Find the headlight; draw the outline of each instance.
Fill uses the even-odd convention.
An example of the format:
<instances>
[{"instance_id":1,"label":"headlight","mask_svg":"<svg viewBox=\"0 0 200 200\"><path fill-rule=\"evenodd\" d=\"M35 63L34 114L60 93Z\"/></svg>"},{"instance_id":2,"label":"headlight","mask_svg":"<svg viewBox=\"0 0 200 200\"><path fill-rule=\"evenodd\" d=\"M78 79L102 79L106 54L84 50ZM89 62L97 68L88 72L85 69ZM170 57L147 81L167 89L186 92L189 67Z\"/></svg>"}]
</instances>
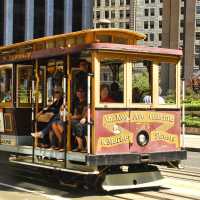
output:
<instances>
[{"instance_id":1,"label":"headlight","mask_svg":"<svg viewBox=\"0 0 200 200\"><path fill-rule=\"evenodd\" d=\"M137 142L140 146L144 146L148 144L149 140L149 134L145 131L143 130L139 132L137 136Z\"/></svg>"}]
</instances>

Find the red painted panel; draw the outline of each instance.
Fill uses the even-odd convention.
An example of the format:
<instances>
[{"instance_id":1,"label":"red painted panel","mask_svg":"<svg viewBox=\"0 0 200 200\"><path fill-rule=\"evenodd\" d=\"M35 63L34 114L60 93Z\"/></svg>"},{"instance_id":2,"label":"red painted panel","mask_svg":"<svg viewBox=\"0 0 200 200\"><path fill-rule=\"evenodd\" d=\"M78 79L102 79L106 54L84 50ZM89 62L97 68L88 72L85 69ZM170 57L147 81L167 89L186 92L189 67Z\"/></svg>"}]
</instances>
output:
<instances>
[{"instance_id":1,"label":"red painted panel","mask_svg":"<svg viewBox=\"0 0 200 200\"><path fill-rule=\"evenodd\" d=\"M95 118L95 140L96 154L121 153L137 152L138 153L158 152L167 151L172 151L176 150L180 148L180 133L181 129L180 122L180 111L125 111L121 110L115 111L107 111L97 110ZM137 134L143 130L149 133L149 143L143 147L137 144Z\"/></svg>"}]
</instances>

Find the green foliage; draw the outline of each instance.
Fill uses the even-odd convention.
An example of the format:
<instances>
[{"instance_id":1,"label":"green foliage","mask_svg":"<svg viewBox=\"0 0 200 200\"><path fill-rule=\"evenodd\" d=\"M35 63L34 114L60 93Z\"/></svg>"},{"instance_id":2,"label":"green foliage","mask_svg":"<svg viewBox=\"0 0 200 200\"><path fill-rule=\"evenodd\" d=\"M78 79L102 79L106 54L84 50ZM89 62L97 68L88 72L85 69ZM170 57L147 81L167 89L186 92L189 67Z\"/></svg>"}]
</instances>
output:
<instances>
[{"instance_id":1,"label":"green foliage","mask_svg":"<svg viewBox=\"0 0 200 200\"><path fill-rule=\"evenodd\" d=\"M200 117L198 116L186 115L185 118L185 123L187 127L200 127Z\"/></svg>"},{"instance_id":2,"label":"green foliage","mask_svg":"<svg viewBox=\"0 0 200 200\"><path fill-rule=\"evenodd\" d=\"M135 76L132 83L134 88L135 87L136 87L145 94L146 93L149 91L149 82L148 73L146 72L142 72L144 73L141 73L137 75L135 75Z\"/></svg>"}]
</instances>

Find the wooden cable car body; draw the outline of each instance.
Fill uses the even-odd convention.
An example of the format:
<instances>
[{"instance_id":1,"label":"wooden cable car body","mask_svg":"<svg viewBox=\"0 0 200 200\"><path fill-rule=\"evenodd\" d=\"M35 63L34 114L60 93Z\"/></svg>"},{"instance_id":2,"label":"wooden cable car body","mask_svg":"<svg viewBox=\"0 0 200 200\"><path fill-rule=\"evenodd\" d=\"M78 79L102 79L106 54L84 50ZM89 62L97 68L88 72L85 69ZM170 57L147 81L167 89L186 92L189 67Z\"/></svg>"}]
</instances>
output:
<instances>
[{"instance_id":1,"label":"wooden cable car body","mask_svg":"<svg viewBox=\"0 0 200 200\"><path fill-rule=\"evenodd\" d=\"M144 39L144 35L130 31L118 29L94 29L32 40L0 48L0 70L8 67L11 71L12 77L12 96L10 101L0 101L1 120L2 120L0 129L1 135L1 150L15 153L16 157L11 157L10 161L19 164L27 165L55 170L87 176L95 176L96 185L102 185L104 189L108 190L138 187L161 178L155 167L149 165L153 163L164 163L186 159L186 152L181 149L180 82L180 62L182 54L181 50L147 47L137 44L138 40ZM48 81L55 70L62 69L62 79L61 83L64 90L64 101L66 105L66 112L71 113L74 73L76 61L83 58L91 62L91 71L88 75L88 109L87 142L87 153L72 152L73 141L70 122L65 126L65 151L63 152L36 147L35 141L31 142L30 132L37 130L37 124L34 117L39 110L48 103L46 99L51 98L51 94L48 90ZM175 94L173 103L159 103L160 63L174 66L175 79L173 83ZM149 74L148 79L151 100L149 104L142 102L134 102L133 93L134 69L139 74L143 68L147 69L144 73ZM122 92L122 99L117 102L102 102L100 98L100 92L101 83L110 84L117 81L121 84ZM106 76L102 79L101 74L105 75L106 70L110 70L111 79L107 80ZM45 157L58 160L50 162L40 158ZM31 82L25 81L27 76L31 76ZM23 88L30 88L28 92ZM144 175L149 178L144 179Z\"/></svg>"}]
</instances>

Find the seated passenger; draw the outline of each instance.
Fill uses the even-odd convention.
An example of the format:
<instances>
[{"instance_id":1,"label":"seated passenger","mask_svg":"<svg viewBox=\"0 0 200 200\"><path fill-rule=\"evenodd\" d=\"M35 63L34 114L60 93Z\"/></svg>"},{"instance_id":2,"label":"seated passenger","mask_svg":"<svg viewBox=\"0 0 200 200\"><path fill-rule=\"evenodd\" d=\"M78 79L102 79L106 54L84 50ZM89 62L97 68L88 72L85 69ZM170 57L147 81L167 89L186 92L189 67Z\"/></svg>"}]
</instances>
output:
<instances>
[{"instance_id":1,"label":"seated passenger","mask_svg":"<svg viewBox=\"0 0 200 200\"><path fill-rule=\"evenodd\" d=\"M80 88L76 91L77 101L78 102L76 102L73 115L71 117L72 130L73 134L74 135L78 145L76 149L73 149L73 151L83 152L85 151L84 147L83 140L85 136L86 132L87 122L86 124L87 118L87 106L86 95L85 91L81 88Z\"/></svg>"},{"instance_id":2,"label":"seated passenger","mask_svg":"<svg viewBox=\"0 0 200 200\"><path fill-rule=\"evenodd\" d=\"M102 84L100 87L100 102L115 102L111 96L110 97L110 93L109 86L106 84Z\"/></svg>"},{"instance_id":3,"label":"seated passenger","mask_svg":"<svg viewBox=\"0 0 200 200\"><path fill-rule=\"evenodd\" d=\"M58 87L54 89L54 97L55 101L51 105L46 108L45 108L39 113L37 115L38 117L41 113L50 112L54 113L54 114L53 118L49 121L45 128L38 132L32 133L30 134L34 137L40 138L44 138L50 131L53 131L52 127L56 125L62 123L60 122L59 113L61 105L63 104L62 89L61 87ZM53 142L54 144L54 141Z\"/></svg>"},{"instance_id":4,"label":"seated passenger","mask_svg":"<svg viewBox=\"0 0 200 200\"><path fill-rule=\"evenodd\" d=\"M138 103L143 99L141 99L143 92L142 93L138 87L134 87L132 90L132 102L134 103Z\"/></svg>"},{"instance_id":5,"label":"seated passenger","mask_svg":"<svg viewBox=\"0 0 200 200\"><path fill-rule=\"evenodd\" d=\"M123 102L123 95L122 91L121 91L118 83L117 82L113 82L110 87L111 87L111 95L112 99L116 102Z\"/></svg>"}]
</instances>

